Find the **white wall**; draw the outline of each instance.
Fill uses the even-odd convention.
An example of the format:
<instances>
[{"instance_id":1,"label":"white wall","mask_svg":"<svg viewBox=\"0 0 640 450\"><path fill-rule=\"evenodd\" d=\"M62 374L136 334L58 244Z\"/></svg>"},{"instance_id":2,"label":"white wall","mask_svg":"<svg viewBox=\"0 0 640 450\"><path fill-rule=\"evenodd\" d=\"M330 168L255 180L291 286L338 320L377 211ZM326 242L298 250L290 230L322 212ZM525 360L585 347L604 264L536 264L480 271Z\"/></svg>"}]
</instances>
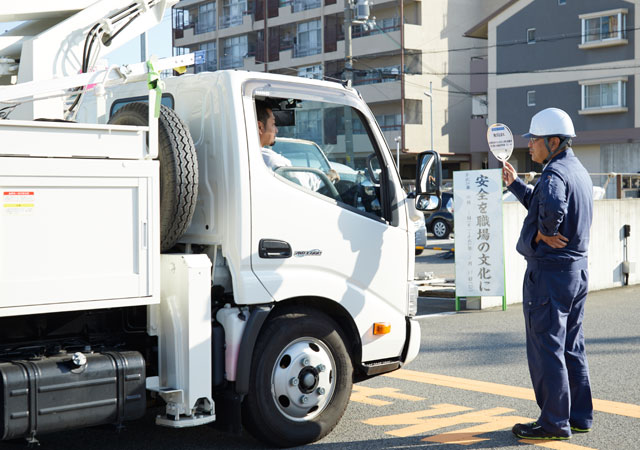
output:
<instances>
[{"instance_id":1,"label":"white wall","mask_svg":"<svg viewBox=\"0 0 640 450\"><path fill-rule=\"evenodd\" d=\"M594 202L594 214L589 251L589 287L590 291L622 286L624 281L621 269L623 258L623 240L622 227L626 224L631 225L631 234L628 240L628 260L636 263L636 272L629 275L629 284L640 284L640 199L625 199L621 200L600 200ZM515 249L523 221L526 215L526 209L518 202L506 202L503 208L506 290L508 304L522 303L522 282L527 262Z\"/></svg>"}]
</instances>

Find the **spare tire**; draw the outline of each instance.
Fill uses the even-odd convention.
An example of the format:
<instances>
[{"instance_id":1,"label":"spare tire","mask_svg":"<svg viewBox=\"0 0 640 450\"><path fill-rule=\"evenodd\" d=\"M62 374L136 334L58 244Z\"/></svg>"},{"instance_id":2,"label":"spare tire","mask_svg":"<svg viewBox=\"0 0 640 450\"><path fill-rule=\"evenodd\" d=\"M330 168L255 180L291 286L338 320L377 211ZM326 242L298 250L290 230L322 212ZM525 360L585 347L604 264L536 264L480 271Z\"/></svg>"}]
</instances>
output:
<instances>
[{"instance_id":1,"label":"spare tire","mask_svg":"<svg viewBox=\"0 0 640 450\"><path fill-rule=\"evenodd\" d=\"M196 150L187 126L171 108L161 105L160 114L158 122L158 159L160 163L160 228L161 252L165 252L171 249L185 232L190 224L195 209L198 186L198 170ZM148 103L134 102L125 105L114 114L109 121L110 124L144 126L148 126Z\"/></svg>"}]
</instances>

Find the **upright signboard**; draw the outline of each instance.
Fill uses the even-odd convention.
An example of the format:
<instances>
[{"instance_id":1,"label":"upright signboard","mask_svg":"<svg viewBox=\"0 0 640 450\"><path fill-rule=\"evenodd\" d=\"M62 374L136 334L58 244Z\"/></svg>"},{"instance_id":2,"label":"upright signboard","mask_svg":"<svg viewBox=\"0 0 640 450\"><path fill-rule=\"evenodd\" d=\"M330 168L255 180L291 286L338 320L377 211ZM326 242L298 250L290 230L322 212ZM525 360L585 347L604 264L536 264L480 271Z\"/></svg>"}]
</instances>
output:
<instances>
[{"instance_id":1,"label":"upright signboard","mask_svg":"<svg viewBox=\"0 0 640 450\"><path fill-rule=\"evenodd\" d=\"M454 172L455 261L456 297L504 296L504 267L502 205L502 180L501 169L458 171Z\"/></svg>"}]
</instances>

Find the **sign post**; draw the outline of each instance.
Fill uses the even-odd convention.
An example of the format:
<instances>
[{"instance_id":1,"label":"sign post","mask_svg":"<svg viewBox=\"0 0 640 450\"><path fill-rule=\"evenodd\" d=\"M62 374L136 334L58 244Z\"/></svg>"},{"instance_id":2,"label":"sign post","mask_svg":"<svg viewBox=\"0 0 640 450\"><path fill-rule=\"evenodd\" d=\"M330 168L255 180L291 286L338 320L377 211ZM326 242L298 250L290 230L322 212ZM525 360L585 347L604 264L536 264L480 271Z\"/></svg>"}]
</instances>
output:
<instances>
[{"instance_id":1,"label":"sign post","mask_svg":"<svg viewBox=\"0 0 640 450\"><path fill-rule=\"evenodd\" d=\"M456 289L456 311L460 310L459 297L502 296L502 310L506 309L505 291L502 207L502 169L497 169L486 170L458 171L454 172L454 221L456 225L455 239L456 259L455 269Z\"/></svg>"}]
</instances>

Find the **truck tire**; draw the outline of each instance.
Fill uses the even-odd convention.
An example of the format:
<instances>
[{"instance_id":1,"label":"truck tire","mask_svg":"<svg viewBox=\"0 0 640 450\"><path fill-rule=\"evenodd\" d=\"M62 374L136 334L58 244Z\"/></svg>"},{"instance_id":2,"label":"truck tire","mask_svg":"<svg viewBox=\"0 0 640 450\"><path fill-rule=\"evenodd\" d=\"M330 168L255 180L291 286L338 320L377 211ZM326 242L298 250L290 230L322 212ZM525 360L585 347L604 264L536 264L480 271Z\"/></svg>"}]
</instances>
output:
<instances>
[{"instance_id":1,"label":"truck tire","mask_svg":"<svg viewBox=\"0 0 640 450\"><path fill-rule=\"evenodd\" d=\"M160 114L158 122L159 135L158 146L158 159L160 163L160 218L161 252L166 252L172 248L188 228L195 210L198 186L198 168L196 150L187 126L171 108L161 105ZM109 121L110 124L148 126L148 104L140 102L134 102L124 106L115 113Z\"/></svg>"},{"instance_id":2,"label":"truck tire","mask_svg":"<svg viewBox=\"0 0 640 450\"><path fill-rule=\"evenodd\" d=\"M329 316L315 310L306 309L279 315L267 321L260 335L252 357L249 391L244 400L242 411L244 425L253 436L269 444L280 447L288 447L302 445L321 439L333 429L343 415L351 394L353 369L340 328Z\"/></svg>"}]
</instances>

